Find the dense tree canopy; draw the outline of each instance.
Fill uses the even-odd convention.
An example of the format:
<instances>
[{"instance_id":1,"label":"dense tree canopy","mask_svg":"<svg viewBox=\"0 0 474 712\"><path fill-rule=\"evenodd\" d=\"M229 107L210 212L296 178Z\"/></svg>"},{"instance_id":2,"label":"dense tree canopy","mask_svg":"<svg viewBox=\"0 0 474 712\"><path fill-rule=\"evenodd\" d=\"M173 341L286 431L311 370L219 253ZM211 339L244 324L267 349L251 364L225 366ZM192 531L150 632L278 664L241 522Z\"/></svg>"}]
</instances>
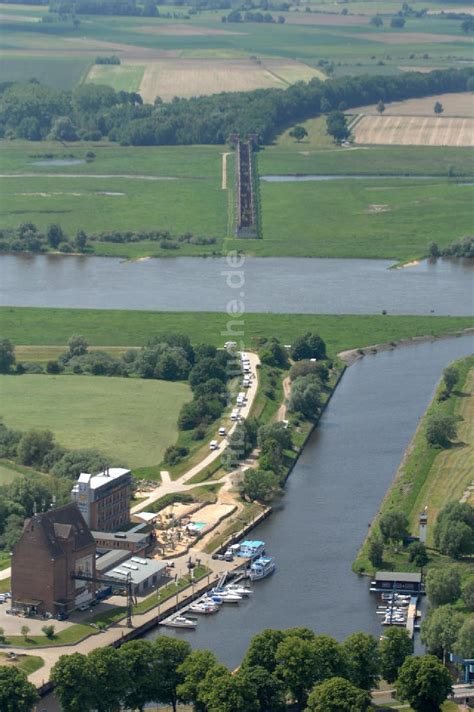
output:
<instances>
[{"instance_id":1,"label":"dense tree canopy","mask_svg":"<svg viewBox=\"0 0 474 712\"><path fill-rule=\"evenodd\" d=\"M33 684L29 682L25 673L21 670L13 666L0 665L0 710L3 712L31 712L35 703L39 700L39 696Z\"/></svg>"},{"instance_id":2,"label":"dense tree canopy","mask_svg":"<svg viewBox=\"0 0 474 712\"><path fill-rule=\"evenodd\" d=\"M95 140L107 135L110 140L133 145L224 144L232 133L247 134L256 132L261 143L269 143L284 129L324 112L337 111L342 103L349 108L381 101L386 102L450 92L466 91L468 81L472 75L472 68L436 70L426 74L411 72L400 75L362 76L348 76L330 79L325 82L315 79L307 83L300 82L285 89L260 89L249 92L227 92L210 96L177 99L167 104L158 99L154 105L136 103L136 93L115 92L111 87L84 83L71 92L58 91L36 83L14 83L6 87L0 97L0 128L6 136L40 139L48 135L57 119L67 117L71 122L60 126L82 138Z\"/></svg>"},{"instance_id":3,"label":"dense tree canopy","mask_svg":"<svg viewBox=\"0 0 474 712\"><path fill-rule=\"evenodd\" d=\"M407 700L416 712L437 712L452 690L452 681L450 673L439 661L436 657L429 655L421 657L408 657L403 664L396 684L397 694L402 700Z\"/></svg>"}]
</instances>

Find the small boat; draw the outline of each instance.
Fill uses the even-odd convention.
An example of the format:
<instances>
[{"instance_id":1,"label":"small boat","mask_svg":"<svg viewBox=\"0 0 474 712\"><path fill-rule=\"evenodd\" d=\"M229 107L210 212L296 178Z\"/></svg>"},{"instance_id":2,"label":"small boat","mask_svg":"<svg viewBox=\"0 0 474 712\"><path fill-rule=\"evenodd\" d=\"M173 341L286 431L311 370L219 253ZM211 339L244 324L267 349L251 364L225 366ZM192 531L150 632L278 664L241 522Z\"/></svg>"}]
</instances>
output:
<instances>
[{"instance_id":1,"label":"small boat","mask_svg":"<svg viewBox=\"0 0 474 712\"><path fill-rule=\"evenodd\" d=\"M242 600L242 596L236 593L229 591L225 589L212 589L212 593L216 595L221 599L223 603L238 603Z\"/></svg>"},{"instance_id":2,"label":"small boat","mask_svg":"<svg viewBox=\"0 0 474 712\"><path fill-rule=\"evenodd\" d=\"M212 614L218 611L218 605L212 602L207 602L201 601L203 602L196 602L192 604L188 607L189 612L196 614L204 614L202 615Z\"/></svg>"},{"instance_id":3,"label":"small boat","mask_svg":"<svg viewBox=\"0 0 474 712\"><path fill-rule=\"evenodd\" d=\"M223 600L220 596L211 594L212 593L208 593L198 600L198 602L203 603L209 603L214 605L221 606L223 602Z\"/></svg>"},{"instance_id":4,"label":"small boat","mask_svg":"<svg viewBox=\"0 0 474 712\"><path fill-rule=\"evenodd\" d=\"M251 581L263 579L273 573L276 567L275 559L273 557L265 556L257 559L251 564L249 577L250 576Z\"/></svg>"},{"instance_id":5,"label":"small boat","mask_svg":"<svg viewBox=\"0 0 474 712\"><path fill-rule=\"evenodd\" d=\"M249 587L244 585L238 584L228 584L225 588L226 590L239 595L243 597L247 597L251 595L254 591Z\"/></svg>"},{"instance_id":6,"label":"small boat","mask_svg":"<svg viewBox=\"0 0 474 712\"><path fill-rule=\"evenodd\" d=\"M197 619L189 618L183 615L176 615L162 622L161 625L168 627L185 628L196 628L197 624Z\"/></svg>"}]
</instances>

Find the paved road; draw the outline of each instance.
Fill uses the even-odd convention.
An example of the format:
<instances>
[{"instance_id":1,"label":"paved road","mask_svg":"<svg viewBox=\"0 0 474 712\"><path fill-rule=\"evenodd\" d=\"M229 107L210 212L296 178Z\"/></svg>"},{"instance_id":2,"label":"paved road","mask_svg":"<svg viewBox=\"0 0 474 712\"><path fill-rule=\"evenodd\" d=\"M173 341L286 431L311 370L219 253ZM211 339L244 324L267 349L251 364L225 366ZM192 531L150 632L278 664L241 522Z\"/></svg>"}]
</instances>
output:
<instances>
[{"instance_id":1,"label":"paved road","mask_svg":"<svg viewBox=\"0 0 474 712\"><path fill-rule=\"evenodd\" d=\"M132 514L142 511L146 511L147 507L158 499L167 494L184 491L191 488L196 485L186 485L187 482L200 472L211 464L221 455L228 445L228 437L221 441L219 449L210 452L202 461L182 475L181 477L174 481L166 477L162 479L161 485L151 492L146 499L141 501L131 509ZM244 406L240 409L241 417L245 420L249 415L258 390L257 366L260 362L259 358L256 354L248 353L251 368L252 376L250 388L246 389L247 393L247 401ZM238 423L234 423L228 431L229 436L233 433Z\"/></svg>"}]
</instances>

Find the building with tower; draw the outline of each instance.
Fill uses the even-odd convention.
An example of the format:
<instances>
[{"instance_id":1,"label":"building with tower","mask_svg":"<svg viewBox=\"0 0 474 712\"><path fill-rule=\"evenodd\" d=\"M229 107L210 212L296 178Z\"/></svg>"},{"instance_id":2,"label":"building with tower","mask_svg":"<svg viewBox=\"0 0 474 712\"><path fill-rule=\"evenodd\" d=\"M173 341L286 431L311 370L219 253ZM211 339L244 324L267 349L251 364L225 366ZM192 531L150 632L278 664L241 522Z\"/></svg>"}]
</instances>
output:
<instances>
[{"instance_id":1,"label":"building with tower","mask_svg":"<svg viewBox=\"0 0 474 712\"><path fill-rule=\"evenodd\" d=\"M79 509L90 529L103 532L110 532L118 530L130 522L130 501L132 494L132 478L130 470L123 468L108 467L96 475L81 473L71 492L71 497Z\"/></svg>"},{"instance_id":2,"label":"building with tower","mask_svg":"<svg viewBox=\"0 0 474 712\"><path fill-rule=\"evenodd\" d=\"M64 506L34 515L25 521L23 532L13 551L11 568L12 608L40 614L65 614L95 598L95 583L74 579L74 574L81 574L93 577L95 573L96 545L89 528L77 506L72 503Z\"/></svg>"}]
</instances>

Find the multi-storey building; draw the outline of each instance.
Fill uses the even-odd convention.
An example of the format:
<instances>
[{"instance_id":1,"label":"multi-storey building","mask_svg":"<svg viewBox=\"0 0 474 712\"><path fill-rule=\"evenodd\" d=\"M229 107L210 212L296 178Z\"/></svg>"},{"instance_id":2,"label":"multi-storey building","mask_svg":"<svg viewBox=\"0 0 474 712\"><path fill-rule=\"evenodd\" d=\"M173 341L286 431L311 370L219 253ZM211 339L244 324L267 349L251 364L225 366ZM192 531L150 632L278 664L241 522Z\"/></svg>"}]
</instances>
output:
<instances>
[{"instance_id":1,"label":"multi-storey building","mask_svg":"<svg viewBox=\"0 0 474 712\"><path fill-rule=\"evenodd\" d=\"M77 505L90 529L104 532L117 530L128 523L130 519L130 500L132 492L132 479L130 470L122 468L115 468L111 467L95 475L81 473L71 492L72 499Z\"/></svg>"},{"instance_id":2,"label":"multi-storey building","mask_svg":"<svg viewBox=\"0 0 474 712\"><path fill-rule=\"evenodd\" d=\"M49 613L55 615L68 612L92 599L95 595L95 584L91 581L86 581L74 578L75 575L95 576L96 544L82 515L75 504L69 504L62 507L38 514L26 520L20 539L13 549L11 572L13 607L40 614Z\"/></svg>"}]
</instances>

